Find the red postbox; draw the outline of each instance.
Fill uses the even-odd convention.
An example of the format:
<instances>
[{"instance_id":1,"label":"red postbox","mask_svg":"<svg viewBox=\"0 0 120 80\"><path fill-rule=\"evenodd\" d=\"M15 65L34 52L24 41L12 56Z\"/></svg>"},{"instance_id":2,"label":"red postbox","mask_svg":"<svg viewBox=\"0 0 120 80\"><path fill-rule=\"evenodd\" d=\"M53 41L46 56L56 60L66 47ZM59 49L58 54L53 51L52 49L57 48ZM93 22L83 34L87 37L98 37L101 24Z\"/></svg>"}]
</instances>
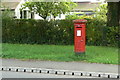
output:
<instances>
[{"instance_id":1,"label":"red postbox","mask_svg":"<svg viewBox=\"0 0 120 80\"><path fill-rule=\"evenodd\" d=\"M85 53L85 44L86 38L85 40L86 33L85 35L86 30L85 32L86 24L87 20L79 19L77 20L73 20L74 24L74 52L77 54Z\"/></svg>"}]
</instances>

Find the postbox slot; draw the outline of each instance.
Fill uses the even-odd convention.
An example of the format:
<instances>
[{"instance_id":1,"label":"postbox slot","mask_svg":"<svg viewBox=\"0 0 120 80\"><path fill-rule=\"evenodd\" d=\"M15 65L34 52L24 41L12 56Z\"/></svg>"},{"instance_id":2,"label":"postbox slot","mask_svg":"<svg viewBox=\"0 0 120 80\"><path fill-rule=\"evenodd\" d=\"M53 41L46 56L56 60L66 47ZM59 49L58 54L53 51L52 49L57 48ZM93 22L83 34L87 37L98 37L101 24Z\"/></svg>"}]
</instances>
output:
<instances>
[{"instance_id":1,"label":"postbox slot","mask_svg":"<svg viewBox=\"0 0 120 80\"><path fill-rule=\"evenodd\" d=\"M81 27L75 27L78 28L83 28Z\"/></svg>"}]
</instances>

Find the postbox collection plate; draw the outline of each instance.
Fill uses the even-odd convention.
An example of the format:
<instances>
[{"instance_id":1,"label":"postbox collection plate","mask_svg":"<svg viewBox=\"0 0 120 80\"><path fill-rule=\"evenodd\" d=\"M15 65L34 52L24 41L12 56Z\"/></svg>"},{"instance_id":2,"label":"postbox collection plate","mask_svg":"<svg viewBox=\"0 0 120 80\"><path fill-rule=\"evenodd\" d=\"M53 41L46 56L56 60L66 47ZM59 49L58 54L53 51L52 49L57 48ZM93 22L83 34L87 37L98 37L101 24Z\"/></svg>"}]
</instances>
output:
<instances>
[{"instance_id":1,"label":"postbox collection plate","mask_svg":"<svg viewBox=\"0 0 120 80\"><path fill-rule=\"evenodd\" d=\"M81 30L77 30L77 36L81 36Z\"/></svg>"}]
</instances>

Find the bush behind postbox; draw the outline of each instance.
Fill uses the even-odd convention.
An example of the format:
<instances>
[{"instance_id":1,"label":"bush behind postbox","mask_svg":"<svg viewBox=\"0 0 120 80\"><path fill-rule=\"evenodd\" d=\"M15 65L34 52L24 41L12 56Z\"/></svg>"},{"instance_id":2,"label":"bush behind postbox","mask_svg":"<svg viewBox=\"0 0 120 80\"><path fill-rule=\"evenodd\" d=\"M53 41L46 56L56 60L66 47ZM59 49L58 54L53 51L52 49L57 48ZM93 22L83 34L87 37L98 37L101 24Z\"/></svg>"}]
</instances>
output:
<instances>
[{"instance_id":1,"label":"bush behind postbox","mask_svg":"<svg viewBox=\"0 0 120 80\"><path fill-rule=\"evenodd\" d=\"M74 29L73 25L72 20L65 20L47 21L40 20L26 19L19 19L9 20L3 19L2 22L2 39L3 43L13 43L30 44L47 44L64 45L73 45L74 36L73 29ZM88 19L86 31L87 34L86 35L87 40L86 41L87 45L104 46L117 46L118 42L118 37L120 34L119 32L118 34L118 27L107 27L105 22L101 21L98 19Z\"/></svg>"}]
</instances>

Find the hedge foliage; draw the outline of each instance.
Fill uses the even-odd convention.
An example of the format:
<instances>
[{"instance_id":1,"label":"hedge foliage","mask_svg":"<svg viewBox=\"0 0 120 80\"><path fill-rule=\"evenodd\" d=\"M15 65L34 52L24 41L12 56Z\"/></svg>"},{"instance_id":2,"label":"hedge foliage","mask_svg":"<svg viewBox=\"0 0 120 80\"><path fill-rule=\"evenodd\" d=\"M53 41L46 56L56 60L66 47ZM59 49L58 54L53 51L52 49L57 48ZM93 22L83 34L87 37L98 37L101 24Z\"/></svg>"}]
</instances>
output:
<instances>
[{"instance_id":1,"label":"hedge foliage","mask_svg":"<svg viewBox=\"0 0 120 80\"><path fill-rule=\"evenodd\" d=\"M56 21L52 21L48 22L49 21L35 20L25 20L21 19L23 20L13 20L10 22L9 20L5 20L5 22L3 19L3 23L2 26L3 24L2 30L3 28L3 42L14 43L25 43L29 44L27 43L34 44L73 44L73 23L71 21L67 20Z\"/></svg>"},{"instance_id":2,"label":"hedge foliage","mask_svg":"<svg viewBox=\"0 0 120 80\"><path fill-rule=\"evenodd\" d=\"M117 30L119 30L119 26L114 26L110 27L106 26L106 22L103 21L98 19L99 18L93 18L95 19L88 20L87 25L87 30L86 28L87 32L87 44L90 45L94 45L99 46L97 45L106 46L114 46L118 47L119 38L120 32Z\"/></svg>"},{"instance_id":3,"label":"hedge foliage","mask_svg":"<svg viewBox=\"0 0 120 80\"><path fill-rule=\"evenodd\" d=\"M3 33L2 34L2 39L3 43L17 43L34 44L47 44L66 45L70 45L74 44L74 29L72 20L61 20L51 21L35 20L27 20L21 19L23 20L16 20L18 19L13 20L3 19L2 28ZM86 41L87 45L93 45L100 46L98 45L107 46L117 46L118 42L118 37L120 34L119 32L118 34L118 27L106 27L104 22L103 22L98 19L86 19L88 20L87 24L86 35L87 39Z\"/></svg>"}]
</instances>

